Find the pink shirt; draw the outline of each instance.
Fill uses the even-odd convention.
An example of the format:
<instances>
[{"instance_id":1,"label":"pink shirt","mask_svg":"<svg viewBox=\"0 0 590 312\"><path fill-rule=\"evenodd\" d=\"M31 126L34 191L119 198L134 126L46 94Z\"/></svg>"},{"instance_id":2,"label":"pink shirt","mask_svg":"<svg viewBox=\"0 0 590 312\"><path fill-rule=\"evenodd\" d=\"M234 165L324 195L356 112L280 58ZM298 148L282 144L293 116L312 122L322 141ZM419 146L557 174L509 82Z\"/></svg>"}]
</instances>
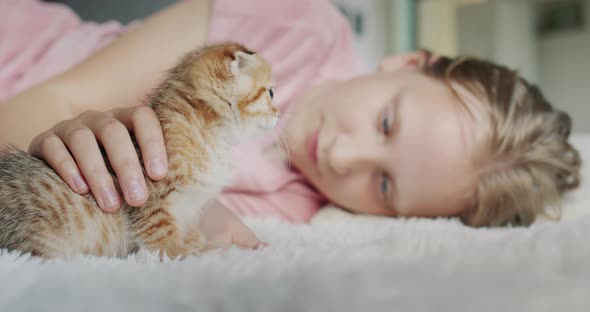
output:
<instances>
[{"instance_id":1,"label":"pink shirt","mask_svg":"<svg viewBox=\"0 0 590 312\"><path fill-rule=\"evenodd\" d=\"M276 81L275 102L282 112L286 111L296 95L319 81L327 79L347 79L365 71L354 49L353 37L346 20L340 14L327 0L260 0L254 1L232 0L214 0L208 39L211 43L223 41L238 41L261 54L271 63ZM69 8L60 5L43 3L36 0L0 0L0 101L32 85L67 69L117 37L124 29L120 24L113 22L100 25L81 21ZM272 134L240 146L234 150L236 174L233 184L225 189L219 200L233 211L243 216L274 216L290 222L307 222L325 201L306 181L300 174L288 168L280 161L263 154L263 149L272 144Z\"/></svg>"},{"instance_id":2,"label":"pink shirt","mask_svg":"<svg viewBox=\"0 0 590 312\"><path fill-rule=\"evenodd\" d=\"M110 22L102 24L87 22L82 22L76 14L66 6L54 3L50 4L35 0L0 0L0 101L50 77L62 72L82 61L94 52L110 42L123 32L123 28L118 22Z\"/></svg>"}]
</instances>

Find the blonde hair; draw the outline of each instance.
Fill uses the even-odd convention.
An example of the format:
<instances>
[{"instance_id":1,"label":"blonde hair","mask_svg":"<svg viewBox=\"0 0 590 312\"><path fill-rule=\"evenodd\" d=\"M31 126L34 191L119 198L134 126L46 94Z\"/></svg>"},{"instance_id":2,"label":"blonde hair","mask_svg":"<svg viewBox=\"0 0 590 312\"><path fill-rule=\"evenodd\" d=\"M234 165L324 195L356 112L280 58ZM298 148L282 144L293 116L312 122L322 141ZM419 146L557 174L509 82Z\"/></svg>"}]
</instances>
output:
<instances>
[{"instance_id":1,"label":"blonde hair","mask_svg":"<svg viewBox=\"0 0 590 312\"><path fill-rule=\"evenodd\" d=\"M513 225L529 226L540 213L558 218L560 214L560 202L563 194L579 186L581 161L578 151L569 144L568 140L572 126L572 120L568 114L555 109L544 97L539 89L519 76L517 72L506 67L486 61L473 58L461 58L453 59L442 56L430 62L431 53L424 51L427 56L423 71L430 76L443 81L452 88L451 83L454 82L466 87L484 98L491 128L484 142L486 153L484 162L478 175L478 184L471 205L459 218L466 224L474 227Z\"/></svg>"}]
</instances>

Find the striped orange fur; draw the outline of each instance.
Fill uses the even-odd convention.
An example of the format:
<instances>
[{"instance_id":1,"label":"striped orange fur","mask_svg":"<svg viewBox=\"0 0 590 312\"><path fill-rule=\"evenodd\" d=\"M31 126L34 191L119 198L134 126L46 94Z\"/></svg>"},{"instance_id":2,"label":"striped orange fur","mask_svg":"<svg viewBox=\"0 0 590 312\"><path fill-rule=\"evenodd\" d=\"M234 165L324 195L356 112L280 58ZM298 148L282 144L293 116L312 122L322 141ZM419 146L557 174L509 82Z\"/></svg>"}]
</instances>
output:
<instances>
[{"instance_id":1,"label":"striped orange fur","mask_svg":"<svg viewBox=\"0 0 590 312\"><path fill-rule=\"evenodd\" d=\"M197 227L200 208L227 184L231 176L228 152L246 135L256 135L274 127L278 119L278 110L273 106L271 90L273 83L270 65L260 56L237 43L223 43L200 48L185 55L147 100L161 121L169 162L169 174L161 181L146 180L150 196L146 204L136 209L125 205L115 213L105 213L100 210L94 198L89 195L76 195L46 163L14 148L8 148L0 153L0 247L27 252L46 258L65 257L81 254L103 256L125 256L142 248L172 257L196 255L206 246L206 240ZM109 166L117 186L117 180ZM137 153L142 157L136 143Z\"/></svg>"}]
</instances>

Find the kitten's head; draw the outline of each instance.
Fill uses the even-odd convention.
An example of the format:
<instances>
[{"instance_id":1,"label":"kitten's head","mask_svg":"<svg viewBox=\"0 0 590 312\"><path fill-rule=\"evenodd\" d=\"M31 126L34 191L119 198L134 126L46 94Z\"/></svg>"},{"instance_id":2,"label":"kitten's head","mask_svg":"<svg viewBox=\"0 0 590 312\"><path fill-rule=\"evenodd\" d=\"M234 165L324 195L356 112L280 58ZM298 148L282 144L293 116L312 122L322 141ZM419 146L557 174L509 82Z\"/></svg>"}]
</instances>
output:
<instances>
[{"instance_id":1,"label":"kitten's head","mask_svg":"<svg viewBox=\"0 0 590 312\"><path fill-rule=\"evenodd\" d=\"M237 43L226 43L208 46L197 51L195 55L199 58L198 62L193 62L189 74L193 85L199 97L209 105L215 105L214 109L221 117L239 122L240 132L249 135L254 135L273 128L279 120L279 111L273 104L273 93L274 81L269 63L258 54Z\"/></svg>"}]
</instances>

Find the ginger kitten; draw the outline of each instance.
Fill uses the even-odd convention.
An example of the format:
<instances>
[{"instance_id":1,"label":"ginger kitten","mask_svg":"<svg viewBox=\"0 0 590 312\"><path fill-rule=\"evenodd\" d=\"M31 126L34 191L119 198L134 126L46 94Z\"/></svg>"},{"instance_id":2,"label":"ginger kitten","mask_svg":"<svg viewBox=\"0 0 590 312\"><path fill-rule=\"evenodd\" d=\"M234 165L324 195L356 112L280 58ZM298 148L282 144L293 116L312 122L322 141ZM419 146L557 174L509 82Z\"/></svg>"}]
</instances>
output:
<instances>
[{"instance_id":1,"label":"ginger kitten","mask_svg":"<svg viewBox=\"0 0 590 312\"><path fill-rule=\"evenodd\" d=\"M103 213L91 195L79 195L73 192L46 163L14 148L8 148L0 153L0 247L29 253L46 258L65 257L81 254L103 256L124 256L142 249L164 253L171 257L197 255L206 246L205 238L196 226L202 206L228 184L230 177L229 150L247 136L259 134L273 127L278 120L279 113L272 103L272 91L273 83L270 66L262 57L239 44L226 43L203 47L184 56L149 98L149 103L157 114L162 126L169 162L169 172L166 178L157 182L146 179L150 196L145 205L135 208L124 205L116 213ZM117 185L113 170L109 168Z\"/></svg>"}]
</instances>

